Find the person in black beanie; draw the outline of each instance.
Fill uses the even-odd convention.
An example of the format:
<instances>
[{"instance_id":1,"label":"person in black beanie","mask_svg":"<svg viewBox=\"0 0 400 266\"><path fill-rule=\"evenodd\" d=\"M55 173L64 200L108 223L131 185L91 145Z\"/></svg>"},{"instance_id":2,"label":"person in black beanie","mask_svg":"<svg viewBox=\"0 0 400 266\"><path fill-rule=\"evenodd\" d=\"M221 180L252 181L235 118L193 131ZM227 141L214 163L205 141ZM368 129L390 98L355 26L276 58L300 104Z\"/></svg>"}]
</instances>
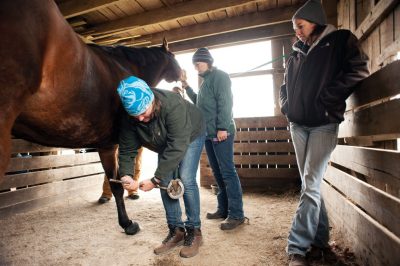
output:
<instances>
[{"instance_id":1,"label":"person in black beanie","mask_svg":"<svg viewBox=\"0 0 400 266\"><path fill-rule=\"evenodd\" d=\"M327 20L321 2L317 0L310 0L297 10L292 19L294 29L298 40L293 46L294 51L288 60L283 84L280 91L280 104L282 113L285 114L290 124L291 133L302 183L300 201L289 232L287 250L290 266L308 265L306 255L317 258L329 254L329 228L328 219L320 189L320 185L328 163L330 156L336 145L339 125L342 121L346 105L345 101L353 91L356 84L369 75L367 64L367 59L358 46L358 39L349 30L337 30L333 25L327 25Z\"/></svg>"},{"instance_id":2,"label":"person in black beanie","mask_svg":"<svg viewBox=\"0 0 400 266\"><path fill-rule=\"evenodd\" d=\"M219 190L217 197L217 210L212 213L207 213L206 219L225 219L220 225L220 230L231 230L242 224L245 220L243 209L242 190L239 178L236 171L233 159L233 146L236 129L233 117L233 97L231 89L231 81L229 75L213 66L214 59L207 48L200 48L193 54L192 61L195 68L203 79L203 81L197 95L188 84L184 71L181 79L182 85L190 99L202 110L206 123L207 135L205 145L208 159L218 186Z\"/></svg>"}]
</instances>

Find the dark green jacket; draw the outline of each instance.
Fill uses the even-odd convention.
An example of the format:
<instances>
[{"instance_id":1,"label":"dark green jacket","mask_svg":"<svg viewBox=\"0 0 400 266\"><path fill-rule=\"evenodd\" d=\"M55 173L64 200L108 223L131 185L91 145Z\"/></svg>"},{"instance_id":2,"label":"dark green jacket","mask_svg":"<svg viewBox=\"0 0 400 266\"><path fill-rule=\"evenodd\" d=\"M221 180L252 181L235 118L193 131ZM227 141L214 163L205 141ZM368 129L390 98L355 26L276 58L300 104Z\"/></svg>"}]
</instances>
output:
<instances>
[{"instance_id":1,"label":"dark green jacket","mask_svg":"<svg viewBox=\"0 0 400 266\"><path fill-rule=\"evenodd\" d=\"M156 100L160 101L162 108L155 112L155 116L147 123L140 122L126 113L122 117L119 130L119 176L130 175L131 177L134 170L134 160L137 154L138 149L143 146L159 154L159 162L155 174L156 177L163 178L176 169L177 166L184 156L189 144L204 131L204 121L201 112L196 106L185 100L181 96L174 92L157 89L153 89Z\"/></svg>"},{"instance_id":2,"label":"dark green jacket","mask_svg":"<svg viewBox=\"0 0 400 266\"><path fill-rule=\"evenodd\" d=\"M226 130L229 134L234 135L236 130L235 123L233 117L233 97L231 89L231 81L228 74L214 67L201 75L204 79L197 95L189 86L186 91L191 100L202 110L206 122L207 138L215 138L218 130Z\"/></svg>"}]
</instances>

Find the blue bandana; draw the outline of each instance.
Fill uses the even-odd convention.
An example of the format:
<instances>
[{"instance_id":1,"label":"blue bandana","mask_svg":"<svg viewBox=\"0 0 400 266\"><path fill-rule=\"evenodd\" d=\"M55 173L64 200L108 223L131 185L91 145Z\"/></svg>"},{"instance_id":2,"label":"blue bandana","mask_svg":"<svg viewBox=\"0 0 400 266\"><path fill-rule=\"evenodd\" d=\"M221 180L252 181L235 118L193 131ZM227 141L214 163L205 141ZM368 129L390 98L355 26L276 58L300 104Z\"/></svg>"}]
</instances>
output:
<instances>
[{"instance_id":1,"label":"blue bandana","mask_svg":"<svg viewBox=\"0 0 400 266\"><path fill-rule=\"evenodd\" d=\"M154 98L154 94L146 83L142 80L134 76L131 76L121 81L117 89L117 91L121 99L123 106L129 115L133 116L137 116L143 114L151 104Z\"/></svg>"}]
</instances>

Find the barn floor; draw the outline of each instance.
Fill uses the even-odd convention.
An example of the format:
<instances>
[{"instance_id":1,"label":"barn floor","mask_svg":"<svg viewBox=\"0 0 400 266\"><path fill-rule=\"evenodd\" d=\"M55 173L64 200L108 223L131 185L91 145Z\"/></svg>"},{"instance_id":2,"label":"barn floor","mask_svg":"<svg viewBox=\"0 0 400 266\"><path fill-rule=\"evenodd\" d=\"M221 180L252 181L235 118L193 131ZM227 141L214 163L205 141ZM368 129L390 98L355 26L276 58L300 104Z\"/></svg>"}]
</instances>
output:
<instances>
[{"instance_id":1,"label":"barn floor","mask_svg":"<svg viewBox=\"0 0 400 266\"><path fill-rule=\"evenodd\" d=\"M117 223L117 215L114 199L105 205L98 205L97 200L100 194L101 181L91 190L77 196L67 198L63 201L41 209L4 218L0 217L0 265L151 265L166 265L170 266L187 265L269 265L274 266L287 265L287 258L285 253L286 239L293 215L297 206L298 194L290 193L282 195L270 195L258 193L244 193L245 214L251 221L230 233L219 230L219 221L205 219L206 212L215 210L216 196L208 189L201 188L201 207L204 244L197 256L187 259L179 258L179 247L169 253L157 256L153 254L153 248L161 242L167 232L163 207L158 190L140 194L140 199L136 201L126 200L126 206L129 216L140 224L141 230L137 235L131 236L126 235ZM332 234L332 245L338 257L338 262L312 261L311 265L355 265L353 258L333 229ZM143 161L155 166L157 158L148 152ZM155 170L145 165L141 176L150 176Z\"/></svg>"}]
</instances>

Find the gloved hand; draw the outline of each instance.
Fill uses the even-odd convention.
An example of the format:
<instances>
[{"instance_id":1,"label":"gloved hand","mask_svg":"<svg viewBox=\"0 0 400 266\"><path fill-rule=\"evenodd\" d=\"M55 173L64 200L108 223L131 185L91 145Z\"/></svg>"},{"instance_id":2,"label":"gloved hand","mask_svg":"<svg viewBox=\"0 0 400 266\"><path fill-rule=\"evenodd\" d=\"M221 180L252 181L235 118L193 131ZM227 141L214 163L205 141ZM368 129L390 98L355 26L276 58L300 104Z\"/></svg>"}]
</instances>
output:
<instances>
[{"instance_id":1,"label":"gloved hand","mask_svg":"<svg viewBox=\"0 0 400 266\"><path fill-rule=\"evenodd\" d=\"M138 182L135 182L131 176L127 175L122 177L121 176L121 181L124 181L123 188L130 191L136 191L138 188Z\"/></svg>"}]
</instances>

